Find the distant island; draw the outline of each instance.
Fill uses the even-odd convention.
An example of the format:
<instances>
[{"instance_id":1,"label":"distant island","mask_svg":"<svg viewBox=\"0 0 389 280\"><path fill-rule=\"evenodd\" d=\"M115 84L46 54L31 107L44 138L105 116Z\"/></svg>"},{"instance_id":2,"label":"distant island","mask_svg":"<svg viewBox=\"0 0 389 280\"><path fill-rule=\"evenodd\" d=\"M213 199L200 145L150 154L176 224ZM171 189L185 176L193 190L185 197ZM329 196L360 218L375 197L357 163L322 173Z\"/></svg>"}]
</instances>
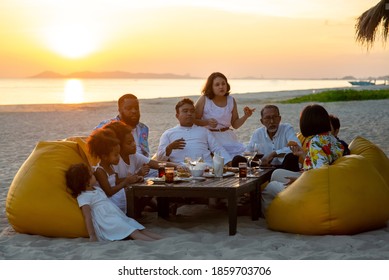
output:
<instances>
[{"instance_id":1,"label":"distant island","mask_svg":"<svg viewBox=\"0 0 389 280\"><path fill-rule=\"evenodd\" d=\"M75 72L65 75L52 71L44 71L40 73L26 78L56 79L67 79L71 78L88 79L204 79L204 77L194 77L187 74L183 75L168 73L134 73L122 71L115 71L97 72L89 71ZM358 80L353 76L345 76L341 78L320 78L314 80ZM229 79L237 79L259 80L267 79L262 76L261 77L249 76L243 77L233 77ZM389 75L378 77L369 77L363 79L372 80L389 80ZM294 80L294 78L267 78L270 79L289 79Z\"/></svg>"},{"instance_id":2,"label":"distant island","mask_svg":"<svg viewBox=\"0 0 389 280\"><path fill-rule=\"evenodd\" d=\"M51 71L45 71L35 75L31 76L27 78L43 78L47 79L49 78L56 79L70 78L93 79L115 79L113 78L121 79L125 78L130 79L198 79L198 77L193 77L188 74L182 75L167 73L160 74L154 73L133 73L121 71L101 72L94 72L90 71L76 72L70 74L64 75Z\"/></svg>"}]
</instances>

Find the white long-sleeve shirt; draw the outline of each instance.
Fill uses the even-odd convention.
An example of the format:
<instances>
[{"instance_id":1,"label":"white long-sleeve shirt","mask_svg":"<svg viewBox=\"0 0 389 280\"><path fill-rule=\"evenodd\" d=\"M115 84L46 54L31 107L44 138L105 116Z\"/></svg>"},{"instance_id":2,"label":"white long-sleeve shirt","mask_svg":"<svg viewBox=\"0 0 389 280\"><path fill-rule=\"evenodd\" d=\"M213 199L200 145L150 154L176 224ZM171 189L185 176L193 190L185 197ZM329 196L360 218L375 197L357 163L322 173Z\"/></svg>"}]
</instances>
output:
<instances>
[{"instance_id":1,"label":"white long-sleeve shirt","mask_svg":"<svg viewBox=\"0 0 389 280\"><path fill-rule=\"evenodd\" d=\"M183 163L186 156L194 158L198 155L202 155L204 162L211 167L213 164L211 153L221 155L224 159L225 164L232 160L232 156L220 145L209 131L208 129L195 125L188 127L178 125L165 131L161 136L157 154L157 159L163 161L169 160L172 162ZM185 139L186 145L184 149L173 149L170 155L166 157L166 147L174 141L181 138Z\"/></svg>"},{"instance_id":2,"label":"white long-sleeve shirt","mask_svg":"<svg viewBox=\"0 0 389 280\"><path fill-rule=\"evenodd\" d=\"M300 147L301 144L297 137L295 132L293 128L290 124L286 123L280 123L277 131L272 140L267 133L266 127L261 127L255 130L251 137L249 146L255 143L259 144L259 152L264 154L265 157L274 151L278 154L276 155L282 154L286 154L291 153L291 151L287 144L290 141L295 141ZM281 164L284 158L277 158L279 157L273 159L272 164Z\"/></svg>"}]
</instances>

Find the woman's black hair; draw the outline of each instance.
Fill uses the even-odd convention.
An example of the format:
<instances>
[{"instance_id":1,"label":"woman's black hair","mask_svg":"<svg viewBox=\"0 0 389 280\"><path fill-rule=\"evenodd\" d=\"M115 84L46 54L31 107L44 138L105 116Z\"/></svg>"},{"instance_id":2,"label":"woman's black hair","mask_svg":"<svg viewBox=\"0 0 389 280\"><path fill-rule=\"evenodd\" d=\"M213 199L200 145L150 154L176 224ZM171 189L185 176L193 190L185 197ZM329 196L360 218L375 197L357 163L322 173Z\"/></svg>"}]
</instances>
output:
<instances>
[{"instance_id":1,"label":"woman's black hair","mask_svg":"<svg viewBox=\"0 0 389 280\"><path fill-rule=\"evenodd\" d=\"M330 122L329 115L325 108L320 105L316 104L312 104L305 107L301 113L300 120L300 130L303 136L306 137L323 133L331 131L331 127Z\"/></svg>"}]
</instances>

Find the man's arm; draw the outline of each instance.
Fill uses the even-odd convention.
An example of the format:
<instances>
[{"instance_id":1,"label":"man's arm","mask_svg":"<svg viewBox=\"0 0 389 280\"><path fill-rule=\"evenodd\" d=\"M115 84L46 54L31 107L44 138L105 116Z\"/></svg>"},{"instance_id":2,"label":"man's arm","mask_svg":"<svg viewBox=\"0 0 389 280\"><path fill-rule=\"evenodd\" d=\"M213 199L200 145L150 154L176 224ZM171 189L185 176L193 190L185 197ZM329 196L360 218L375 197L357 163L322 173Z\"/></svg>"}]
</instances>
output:
<instances>
[{"instance_id":1,"label":"man's arm","mask_svg":"<svg viewBox=\"0 0 389 280\"><path fill-rule=\"evenodd\" d=\"M287 125L286 129L285 127L284 138L285 139L282 146L283 147L277 147L276 151L277 155L280 155L290 153L292 152L290 148L286 145L289 141L293 141L296 142L301 148L301 143L298 138L297 139L296 133L291 125Z\"/></svg>"},{"instance_id":2,"label":"man's arm","mask_svg":"<svg viewBox=\"0 0 389 280\"><path fill-rule=\"evenodd\" d=\"M159 144L156 155L156 160L161 161L167 161L169 158L170 157L166 155L166 149L170 142L169 136L167 131L166 131L161 135Z\"/></svg>"}]
</instances>

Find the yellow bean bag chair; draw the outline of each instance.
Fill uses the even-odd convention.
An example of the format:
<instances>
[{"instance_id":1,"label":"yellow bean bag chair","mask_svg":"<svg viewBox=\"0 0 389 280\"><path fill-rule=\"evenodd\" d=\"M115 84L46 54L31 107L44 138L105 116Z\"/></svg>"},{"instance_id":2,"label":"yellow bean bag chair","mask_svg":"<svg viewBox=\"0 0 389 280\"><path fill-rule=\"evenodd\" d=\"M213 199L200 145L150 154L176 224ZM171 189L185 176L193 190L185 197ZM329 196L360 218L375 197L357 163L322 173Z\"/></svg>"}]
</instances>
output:
<instances>
[{"instance_id":1,"label":"yellow bean bag chair","mask_svg":"<svg viewBox=\"0 0 389 280\"><path fill-rule=\"evenodd\" d=\"M356 137L349 145L350 152L353 154L361 155L367 159L371 165L373 165L375 168L385 180L389 187L389 161L388 157L378 146L367 140L361 137Z\"/></svg>"},{"instance_id":2,"label":"yellow bean bag chair","mask_svg":"<svg viewBox=\"0 0 389 280\"><path fill-rule=\"evenodd\" d=\"M386 175L389 170L389 159L377 146L359 136L350 143L352 155L340 158L330 166L326 166L305 172L291 185L279 194L270 205L266 214L268 227L273 230L301 234L313 235L340 234L353 234L384 227L389 219L389 186Z\"/></svg>"},{"instance_id":3,"label":"yellow bean bag chair","mask_svg":"<svg viewBox=\"0 0 389 280\"><path fill-rule=\"evenodd\" d=\"M72 141L77 143L79 147L84 153L88 161L90 166L95 166L98 164L99 160L98 158L91 156L87 147L87 141L86 143L87 137L85 136L72 136L74 137L69 137L63 140L66 141Z\"/></svg>"},{"instance_id":4,"label":"yellow bean bag chair","mask_svg":"<svg viewBox=\"0 0 389 280\"><path fill-rule=\"evenodd\" d=\"M88 163L86 156L78 144L72 141L54 141L50 142L39 142L31 154L18 171L10 187L6 202L6 212L9 222L16 231L21 233L41 235L51 237L88 237L82 213L75 198L70 194L66 187L65 174L70 165L81 162Z\"/></svg>"}]
</instances>

